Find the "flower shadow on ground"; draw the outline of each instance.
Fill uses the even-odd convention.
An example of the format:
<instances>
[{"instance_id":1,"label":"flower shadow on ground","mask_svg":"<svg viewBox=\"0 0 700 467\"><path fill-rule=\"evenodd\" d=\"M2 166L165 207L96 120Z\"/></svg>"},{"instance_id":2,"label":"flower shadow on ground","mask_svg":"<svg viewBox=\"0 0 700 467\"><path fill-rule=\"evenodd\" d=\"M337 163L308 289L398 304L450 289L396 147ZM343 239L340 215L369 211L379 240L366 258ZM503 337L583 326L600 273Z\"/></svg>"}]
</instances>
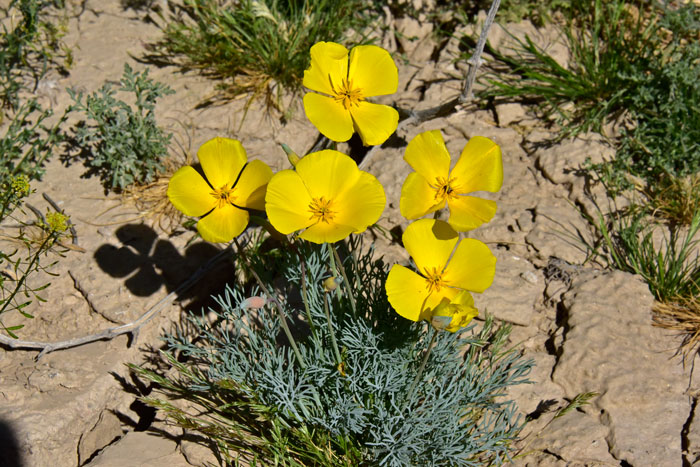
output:
<instances>
[{"instance_id":1,"label":"flower shadow on ground","mask_svg":"<svg viewBox=\"0 0 700 467\"><path fill-rule=\"evenodd\" d=\"M154 295L163 285L169 293L174 290L200 267L221 251L212 244L202 242L193 243L181 254L177 247L169 241L158 238L158 234L150 227L140 224L127 224L117 229L116 234L119 244L106 243L100 246L94 253L95 260L100 268L112 277L125 278L124 285L133 295L142 297ZM232 278L229 273L223 273L224 262L218 268L214 268L199 284L207 284L204 291L200 287L186 291L178 296L179 300L189 299L195 302L208 302L212 291L223 287L224 283Z\"/></svg>"}]
</instances>

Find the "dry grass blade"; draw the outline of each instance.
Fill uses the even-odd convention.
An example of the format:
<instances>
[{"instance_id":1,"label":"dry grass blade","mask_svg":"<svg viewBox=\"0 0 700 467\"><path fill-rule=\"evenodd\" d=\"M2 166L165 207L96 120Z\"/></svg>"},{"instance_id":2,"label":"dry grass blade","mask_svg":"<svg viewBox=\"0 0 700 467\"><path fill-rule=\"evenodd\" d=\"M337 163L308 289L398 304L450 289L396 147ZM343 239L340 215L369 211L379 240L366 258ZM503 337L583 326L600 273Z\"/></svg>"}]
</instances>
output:
<instances>
[{"instance_id":1,"label":"dry grass blade","mask_svg":"<svg viewBox=\"0 0 700 467\"><path fill-rule=\"evenodd\" d=\"M653 309L654 312L653 321L656 326L676 331L682 335L682 342L678 352L683 354L684 360L700 348L700 298L696 297L685 298L680 297L666 302L655 302Z\"/></svg>"}]
</instances>

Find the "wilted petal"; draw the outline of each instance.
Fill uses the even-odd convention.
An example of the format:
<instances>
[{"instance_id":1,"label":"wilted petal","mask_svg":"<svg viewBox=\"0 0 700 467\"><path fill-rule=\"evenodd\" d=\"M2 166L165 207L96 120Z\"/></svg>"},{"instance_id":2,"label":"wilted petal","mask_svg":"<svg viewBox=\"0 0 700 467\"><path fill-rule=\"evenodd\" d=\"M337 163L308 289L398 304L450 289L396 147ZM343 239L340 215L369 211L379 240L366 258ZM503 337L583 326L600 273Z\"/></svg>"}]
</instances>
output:
<instances>
[{"instance_id":1,"label":"wilted petal","mask_svg":"<svg viewBox=\"0 0 700 467\"><path fill-rule=\"evenodd\" d=\"M474 136L468 142L464 148L457 163L449 176L455 178L455 185L459 187L460 193L468 193L479 191L497 192L501 188L503 181L503 175L502 156L500 147L488 138L480 136Z\"/></svg>"},{"instance_id":2,"label":"wilted petal","mask_svg":"<svg viewBox=\"0 0 700 467\"><path fill-rule=\"evenodd\" d=\"M384 105L370 103L366 101L362 101L356 106L350 107L350 113L356 130L360 136L365 146L372 145L378 145L384 143L396 129L398 125L398 113L394 108Z\"/></svg>"},{"instance_id":3,"label":"wilted petal","mask_svg":"<svg viewBox=\"0 0 700 467\"><path fill-rule=\"evenodd\" d=\"M335 83L339 83L348 76L348 50L343 46L339 44L331 42L319 42L312 46L310 50L311 60L310 67L304 72L303 85L312 90L330 95L335 94L331 86L331 80Z\"/></svg>"},{"instance_id":4,"label":"wilted petal","mask_svg":"<svg viewBox=\"0 0 700 467\"><path fill-rule=\"evenodd\" d=\"M239 209L229 204L227 204L220 208L215 208L211 213L199 220L197 224L197 229L204 240L215 243L217 242L222 243L228 242L242 233L247 225L249 219L249 215L247 211Z\"/></svg>"},{"instance_id":5,"label":"wilted petal","mask_svg":"<svg viewBox=\"0 0 700 467\"><path fill-rule=\"evenodd\" d=\"M198 172L190 166L184 166L177 171L171 178L167 190L167 195L173 205L187 216L201 216L210 211L216 203L215 199L212 195L212 189Z\"/></svg>"},{"instance_id":6,"label":"wilted petal","mask_svg":"<svg viewBox=\"0 0 700 467\"><path fill-rule=\"evenodd\" d=\"M458 235L447 222L431 219L422 219L414 222L407 227L402 237L405 248L413 259L420 272L433 271L441 272L447 263L454 248L458 241Z\"/></svg>"},{"instance_id":7,"label":"wilted petal","mask_svg":"<svg viewBox=\"0 0 700 467\"><path fill-rule=\"evenodd\" d=\"M424 177L429 184L433 185L436 183L436 179L441 178L447 181L451 162L450 157L441 134L439 130L431 130L419 134L410 141L405 151L404 159L416 172Z\"/></svg>"},{"instance_id":8,"label":"wilted petal","mask_svg":"<svg viewBox=\"0 0 700 467\"><path fill-rule=\"evenodd\" d=\"M400 211L402 215L409 220L416 219L425 215L441 209L445 204L444 199L436 200L435 197L436 190L430 186L425 178L416 172L412 172L407 176L402 187L400 202Z\"/></svg>"},{"instance_id":9,"label":"wilted petal","mask_svg":"<svg viewBox=\"0 0 700 467\"><path fill-rule=\"evenodd\" d=\"M197 154L203 170L209 182L213 188L219 189L228 184L228 188L234 183L243 167L247 163L247 158L245 150L239 141L227 138L220 137L216 137L201 145Z\"/></svg>"},{"instance_id":10,"label":"wilted petal","mask_svg":"<svg viewBox=\"0 0 700 467\"><path fill-rule=\"evenodd\" d=\"M458 231L467 231L472 230L491 220L497 211L497 203L493 201L470 196L457 196L459 197L449 199L448 204L450 211L449 223Z\"/></svg>"},{"instance_id":11,"label":"wilted petal","mask_svg":"<svg viewBox=\"0 0 700 467\"><path fill-rule=\"evenodd\" d=\"M444 272L443 278L450 286L474 292L480 293L487 289L493 282L495 271L496 259L489 249L483 242L473 239L462 239L457 247Z\"/></svg>"},{"instance_id":12,"label":"wilted petal","mask_svg":"<svg viewBox=\"0 0 700 467\"><path fill-rule=\"evenodd\" d=\"M285 235L307 227L314 223L309 207L311 198L299 174L292 170L284 170L275 174L268 183L265 201L265 208L271 224L276 230Z\"/></svg>"},{"instance_id":13,"label":"wilted petal","mask_svg":"<svg viewBox=\"0 0 700 467\"><path fill-rule=\"evenodd\" d=\"M261 161L257 160L253 160L244 167L238 181L235 186L235 204L247 208L261 210L265 210L265 202L266 186L272 176L272 171L268 165Z\"/></svg>"},{"instance_id":14,"label":"wilted petal","mask_svg":"<svg viewBox=\"0 0 700 467\"><path fill-rule=\"evenodd\" d=\"M446 298L433 310L431 322L435 328L451 332L455 332L467 326L472 319L478 315L478 311L474 306L473 298L469 292L465 291L461 291L451 300Z\"/></svg>"},{"instance_id":15,"label":"wilted petal","mask_svg":"<svg viewBox=\"0 0 700 467\"><path fill-rule=\"evenodd\" d=\"M341 142L349 140L353 133L353 122L349 111L344 108L344 106L333 98L314 93L307 93L303 99L303 103L306 115L311 122L323 135L332 140L337 142Z\"/></svg>"},{"instance_id":16,"label":"wilted petal","mask_svg":"<svg viewBox=\"0 0 700 467\"><path fill-rule=\"evenodd\" d=\"M384 49L380 47L372 45L361 45L353 48L350 53L348 78L354 88L360 88L362 96L367 97L391 94L397 91L398 85L398 70L390 54Z\"/></svg>"}]
</instances>

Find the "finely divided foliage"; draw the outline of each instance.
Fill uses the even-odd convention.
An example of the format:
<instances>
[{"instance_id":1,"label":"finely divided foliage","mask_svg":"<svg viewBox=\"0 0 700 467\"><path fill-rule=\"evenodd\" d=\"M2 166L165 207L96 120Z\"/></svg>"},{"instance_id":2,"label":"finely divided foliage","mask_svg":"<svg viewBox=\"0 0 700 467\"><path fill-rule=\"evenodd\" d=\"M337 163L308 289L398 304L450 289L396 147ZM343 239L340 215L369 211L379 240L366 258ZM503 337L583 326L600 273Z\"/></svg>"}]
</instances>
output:
<instances>
[{"instance_id":1,"label":"finely divided foliage","mask_svg":"<svg viewBox=\"0 0 700 467\"><path fill-rule=\"evenodd\" d=\"M256 401L258 411L273 413L281 422L281 431L291 438L296 433L310 433L312 444L335 446L326 461L330 466L361 462L376 465L483 465L490 462L501 463L506 459L509 446L524 422L516 415L513 400L495 401L509 386L524 383L533 362L523 360L519 352L503 349L503 339L509 329L494 330L490 318L480 333L474 333L474 325L459 333L441 333L415 391L408 394L419 358L430 336L430 328L401 318L391 310L383 292L387 269L381 260L372 260L370 254L362 254L354 261L349 255L345 262L357 301L355 314L344 298L331 297L331 315L344 361L339 368L329 344L330 337L323 307L323 282L327 277L328 251L312 244L299 245L305 264L308 299L314 328L310 328L300 317L300 306L290 293L284 294L283 306L289 320L296 326L296 334L308 336L299 342L306 368L301 370L288 345L280 345L281 333L280 319L270 304L256 311L247 310L242 286L229 287L219 299L213 324L203 318L193 319L195 334L170 335L166 339L172 352L179 352L206 366L200 374L191 374L179 392L196 392L200 398L212 400L217 389L227 382L246 382L245 386L237 385L239 400L229 400L220 423L233 431L235 421L257 416L243 401ZM282 249L281 267L289 290L302 290L299 255ZM217 441L224 450L242 448L234 436L221 436ZM262 275L274 268L259 258L251 265ZM304 463L312 460L290 443L294 460ZM267 276L268 288L275 278ZM263 464L272 458L258 457Z\"/></svg>"}]
</instances>

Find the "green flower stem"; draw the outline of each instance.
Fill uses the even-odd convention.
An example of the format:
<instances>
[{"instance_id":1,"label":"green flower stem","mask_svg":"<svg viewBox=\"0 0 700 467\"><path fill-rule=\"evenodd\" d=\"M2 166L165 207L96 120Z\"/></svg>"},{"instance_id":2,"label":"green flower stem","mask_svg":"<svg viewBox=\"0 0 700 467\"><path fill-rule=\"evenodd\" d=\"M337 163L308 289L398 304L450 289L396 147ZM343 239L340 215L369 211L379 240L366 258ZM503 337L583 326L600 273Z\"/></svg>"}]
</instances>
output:
<instances>
[{"instance_id":1,"label":"green flower stem","mask_svg":"<svg viewBox=\"0 0 700 467\"><path fill-rule=\"evenodd\" d=\"M438 335L438 330L431 327L433 326L429 326L429 329L433 329L433 334L422 361L417 373L407 392L402 411L405 410L417 385L421 378L427 362L430 355L435 342Z\"/></svg>"},{"instance_id":2,"label":"green flower stem","mask_svg":"<svg viewBox=\"0 0 700 467\"><path fill-rule=\"evenodd\" d=\"M339 276L333 252L334 249L331 243L325 243L328 252L330 263L331 272L334 279ZM341 292L337 286L335 290L339 301L341 298Z\"/></svg>"},{"instance_id":3,"label":"green flower stem","mask_svg":"<svg viewBox=\"0 0 700 467\"><path fill-rule=\"evenodd\" d=\"M30 273L35 266L41 254L48 250L55 239L56 239L57 233L52 230L44 240L32 257L28 265L15 285L14 289L10 294L8 298L3 300L2 306L0 309L0 314L4 313L9 307L12 304L15 297L20 291ZM5 328L4 324L2 328Z\"/></svg>"},{"instance_id":4,"label":"green flower stem","mask_svg":"<svg viewBox=\"0 0 700 467\"><path fill-rule=\"evenodd\" d=\"M301 270L301 293L304 306L306 314L309 324L312 335L316 336L315 335L315 327L313 323L312 317L308 300L308 294L306 280L306 266L304 257L301 255L299 255Z\"/></svg>"},{"instance_id":5,"label":"green flower stem","mask_svg":"<svg viewBox=\"0 0 700 467\"><path fill-rule=\"evenodd\" d=\"M283 311L282 307L275 295L271 294L257 273L248 261L247 256L235 237L234 240L238 253L248 266L250 271L263 291L264 294L274 302L278 311L283 329L291 345L297 359L303 371L306 367L306 365L290 330L286 322L286 316Z\"/></svg>"},{"instance_id":6,"label":"green flower stem","mask_svg":"<svg viewBox=\"0 0 700 467\"><path fill-rule=\"evenodd\" d=\"M328 299L328 292L324 292L324 312L325 312L330 334L331 341L332 345L336 358L337 365L340 366L342 361L337 343L333 326L329 310Z\"/></svg>"},{"instance_id":7,"label":"green flower stem","mask_svg":"<svg viewBox=\"0 0 700 467\"><path fill-rule=\"evenodd\" d=\"M336 263L338 265L338 269L343 279L344 285L347 291L347 293L351 306L354 315L356 315L356 305L348 277L345 270L342 262L335 248L332 244L329 244L332 253L332 257L335 257Z\"/></svg>"}]
</instances>

